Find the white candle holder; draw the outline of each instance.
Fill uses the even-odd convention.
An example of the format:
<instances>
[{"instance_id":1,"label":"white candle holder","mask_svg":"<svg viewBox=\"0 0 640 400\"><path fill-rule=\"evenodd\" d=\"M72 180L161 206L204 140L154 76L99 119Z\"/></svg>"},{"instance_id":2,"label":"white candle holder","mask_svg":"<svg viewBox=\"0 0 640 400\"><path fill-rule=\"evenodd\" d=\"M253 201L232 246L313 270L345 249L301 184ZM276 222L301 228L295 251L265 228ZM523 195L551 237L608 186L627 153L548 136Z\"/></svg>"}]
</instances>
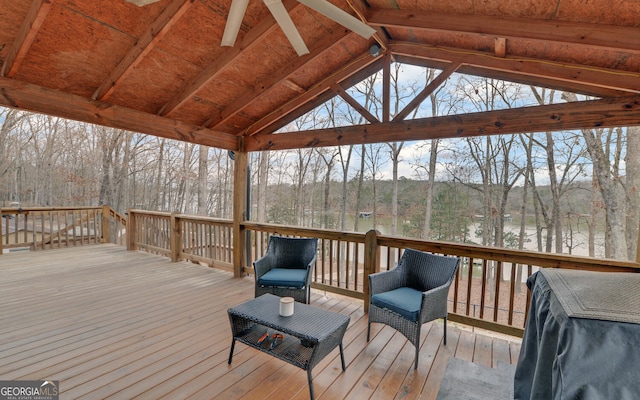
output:
<instances>
[{"instance_id":1,"label":"white candle holder","mask_svg":"<svg viewBox=\"0 0 640 400\"><path fill-rule=\"evenodd\" d=\"M295 302L293 297L284 297L280 299L279 310L279 314L282 316L289 316L293 315L294 311L294 302Z\"/></svg>"}]
</instances>

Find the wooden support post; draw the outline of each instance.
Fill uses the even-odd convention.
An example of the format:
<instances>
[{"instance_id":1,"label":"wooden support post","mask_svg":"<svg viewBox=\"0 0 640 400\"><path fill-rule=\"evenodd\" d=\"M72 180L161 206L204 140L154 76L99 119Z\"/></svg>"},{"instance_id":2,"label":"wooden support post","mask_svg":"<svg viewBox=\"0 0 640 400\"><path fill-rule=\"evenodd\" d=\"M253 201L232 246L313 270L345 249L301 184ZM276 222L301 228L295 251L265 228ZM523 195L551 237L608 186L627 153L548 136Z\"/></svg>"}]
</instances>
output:
<instances>
[{"instance_id":1,"label":"wooden support post","mask_svg":"<svg viewBox=\"0 0 640 400\"><path fill-rule=\"evenodd\" d=\"M179 218L177 212L172 212L170 219L170 247L171 261L176 262L180 260L180 255L182 252L182 226Z\"/></svg>"},{"instance_id":2,"label":"wooden support post","mask_svg":"<svg viewBox=\"0 0 640 400\"><path fill-rule=\"evenodd\" d=\"M127 226L126 230L127 240L127 250L131 251L136 250L136 244L135 246L136 238L136 233L137 227L136 229L135 213L132 209L128 210Z\"/></svg>"},{"instance_id":3,"label":"wooden support post","mask_svg":"<svg viewBox=\"0 0 640 400\"><path fill-rule=\"evenodd\" d=\"M234 166L233 221L233 257L234 277L241 277L243 270L247 263L245 251L246 247L246 231L242 223L246 220L247 200L248 164L248 153L244 151L235 151L234 156L235 163ZM239 144L241 149L244 148L242 139Z\"/></svg>"},{"instance_id":4,"label":"wooden support post","mask_svg":"<svg viewBox=\"0 0 640 400\"><path fill-rule=\"evenodd\" d=\"M6 229L4 233L2 229L3 224L1 220L0 222L0 255L4 254L3 253L3 241L5 240L4 236L5 234L8 235L8 220L7 222L5 218L4 224ZM2 210L0 208L0 219L2 215Z\"/></svg>"},{"instance_id":5,"label":"wooden support post","mask_svg":"<svg viewBox=\"0 0 640 400\"><path fill-rule=\"evenodd\" d=\"M638 229L639 234L638 235L637 241L638 240L637 244L636 253L636 263L640 264L640 226ZM1 243L0 245L0 251L1 249Z\"/></svg>"},{"instance_id":6,"label":"wooden support post","mask_svg":"<svg viewBox=\"0 0 640 400\"><path fill-rule=\"evenodd\" d=\"M378 232L375 230L370 230L366 233L365 240L364 265L363 291L364 293L364 311L368 313L370 297L369 275L374 273L379 272L380 249L377 243L377 238Z\"/></svg>"},{"instance_id":7,"label":"wooden support post","mask_svg":"<svg viewBox=\"0 0 640 400\"><path fill-rule=\"evenodd\" d=\"M391 89L391 52L387 51L383 56L384 59L382 79L383 79L382 91L383 95L382 104L383 109L382 122L390 122L391 95L390 97Z\"/></svg>"},{"instance_id":8,"label":"wooden support post","mask_svg":"<svg viewBox=\"0 0 640 400\"><path fill-rule=\"evenodd\" d=\"M111 243L110 233L111 231L111 220L110 213L111 207L103 204L102 209L102 243Z\"/></svg>"}]
</instances>

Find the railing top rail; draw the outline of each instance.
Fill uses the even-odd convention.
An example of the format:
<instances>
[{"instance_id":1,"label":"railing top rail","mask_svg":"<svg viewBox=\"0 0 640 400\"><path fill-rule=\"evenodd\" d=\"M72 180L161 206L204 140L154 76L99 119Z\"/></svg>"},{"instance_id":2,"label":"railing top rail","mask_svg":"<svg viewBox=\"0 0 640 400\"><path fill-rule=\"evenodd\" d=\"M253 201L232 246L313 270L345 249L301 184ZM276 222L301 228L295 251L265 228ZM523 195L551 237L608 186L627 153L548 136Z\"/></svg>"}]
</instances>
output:
<instances>
[{"instance_id":1,"label":"railing top rail","mask_svg":"<svg viewBox=\"0 0 640 400\"><path fill-rule=\"evenodd\" d=\"M113 208L109 207L109 211L111 215L112 215L119 220L125 221L126 223L126 216L121 214L115 210Z\"/></svg>"},{"instance_id":2,"label":"railing top rail","mask_svg":"<svg viewBox=\"0 0 640 400\"><path fill-rule=\"evenodd\" d=\"M418 250L482 259L554 268L599 268L627 270L634 269L640 269L640 264L636 262L610 259L595 258L563 254L535 252L515 249L483 247L479 245L448 243L450 242L427 241L384 235L377 235L378 245L401 248L414 248Z\"/></svg>"},{"instance_id":3,"label":"railing top rail","mask_svg":"<svg viewBox=\"0 0 640 400\"><path fill-rule=\"evenodd\" d=\"M258 223L249 221L243 221L241 224L244 228L256 231L273 233L277 234L286 235L310 237L316 237L326 239L346 241L360 243L365 243L365 233L349 232L342 232L325 229L304 228L273 224Z\"/></svg>"},{"instance_id":4,"label":"railing top rail","mask_svg":"<svg viewBox=\"0 0 640 400\"><path fill-rule=\"evenodd\" d=\"M166 218L170 218L172 214L173 213L155 211L151 211L139 209L129 209L128 211L129 213L142 214L149 215Z\"/></svg>"},{"instance_id":5,"label":"railing top rail","mask_svg":"<svg viewBox=\"0 0 640 400\"><path fill-rule=\"evenodd\" d=\"M24 207L20 208L10 207L0 207L3 213L23 213L33 211L61 211L84 210L100 210L103 206L76 206L72 207Z\"/></svg>"},{"instance_id":6,"label":"railing top rail","mask_svg":"<svg viewBox=\"0 0 640 400\"><path fill-rule=\"evenodd\" d=\"M229 219L225 219L212 217L199 216L195 215L177 214L176 218L184 220L197 221L213 223L224 226L233 226L233 220Z\"/></svg>"}]
</instances>

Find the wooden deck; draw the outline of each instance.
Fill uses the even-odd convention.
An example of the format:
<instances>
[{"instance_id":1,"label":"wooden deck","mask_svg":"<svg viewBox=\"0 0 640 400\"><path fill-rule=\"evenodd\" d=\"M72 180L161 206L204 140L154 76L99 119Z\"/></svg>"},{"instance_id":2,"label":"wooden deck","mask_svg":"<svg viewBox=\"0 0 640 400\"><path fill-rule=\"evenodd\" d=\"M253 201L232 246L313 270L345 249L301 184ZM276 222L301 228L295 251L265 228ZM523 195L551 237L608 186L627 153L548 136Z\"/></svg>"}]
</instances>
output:
<instances>
[{"instance_id":1,"label":"wooden deck","mask_svg":"<svg viewBox=\"0 0 640 400\"><path fill-rule=\"evenodd\" d=\"M45 379L59 380L62 399L133 399L181 399L308 399L307 377L304 371L241 344L236 345L232 366L226 365L231 340L227 308L253 297L253 278L235 279L228 273L189 263L171 263L168 259L139 252L129 252L117 245L91 245L72 248L3 254L0 260L0 380ZM520 343L480 335L450 326L447 346L442 345L442 322L435 322L424 325L419 370L413 371L413 348L398 332L378 324L373 325L371 343L366 343L366 319L361 302L313 291L312 305L351 316L351 322L344 339L347 370L342 373L337 349L312 370L316 399L435 399L449 358L453 356L496 368L498 363L516 363Z\"/></svg>"}]
</instances>

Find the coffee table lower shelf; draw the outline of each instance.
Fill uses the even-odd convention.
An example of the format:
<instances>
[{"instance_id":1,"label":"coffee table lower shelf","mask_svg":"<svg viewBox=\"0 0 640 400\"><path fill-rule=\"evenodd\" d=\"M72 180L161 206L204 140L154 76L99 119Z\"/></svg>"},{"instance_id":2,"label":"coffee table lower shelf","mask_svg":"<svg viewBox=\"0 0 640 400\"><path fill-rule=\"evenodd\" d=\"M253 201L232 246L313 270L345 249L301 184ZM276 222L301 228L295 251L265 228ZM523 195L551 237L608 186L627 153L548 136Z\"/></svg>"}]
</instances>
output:
<instances>
[{"instance_id":1,"label":"coffee table lower shelf","mask_svg":"<svg viewBox=\"0 0 640 400\"><path fill-rule=\"evenodd\" d=\"M312 400L314 396L311 371L314 366L335 348L339 348L343 372L346 369L342 342L349 320L348 316L331 312L300 303L295 304L296 310L293 316L287 317L282 317L277 313L279 298L270 294L266 294L228 310L233 336L228 363L231 364L236 340L307 371L310 396ZM281 334L283 338L272 348L273 334ZM268 338L259 344L259 340L267 332Z\"/></svg>"}]
</instances>

